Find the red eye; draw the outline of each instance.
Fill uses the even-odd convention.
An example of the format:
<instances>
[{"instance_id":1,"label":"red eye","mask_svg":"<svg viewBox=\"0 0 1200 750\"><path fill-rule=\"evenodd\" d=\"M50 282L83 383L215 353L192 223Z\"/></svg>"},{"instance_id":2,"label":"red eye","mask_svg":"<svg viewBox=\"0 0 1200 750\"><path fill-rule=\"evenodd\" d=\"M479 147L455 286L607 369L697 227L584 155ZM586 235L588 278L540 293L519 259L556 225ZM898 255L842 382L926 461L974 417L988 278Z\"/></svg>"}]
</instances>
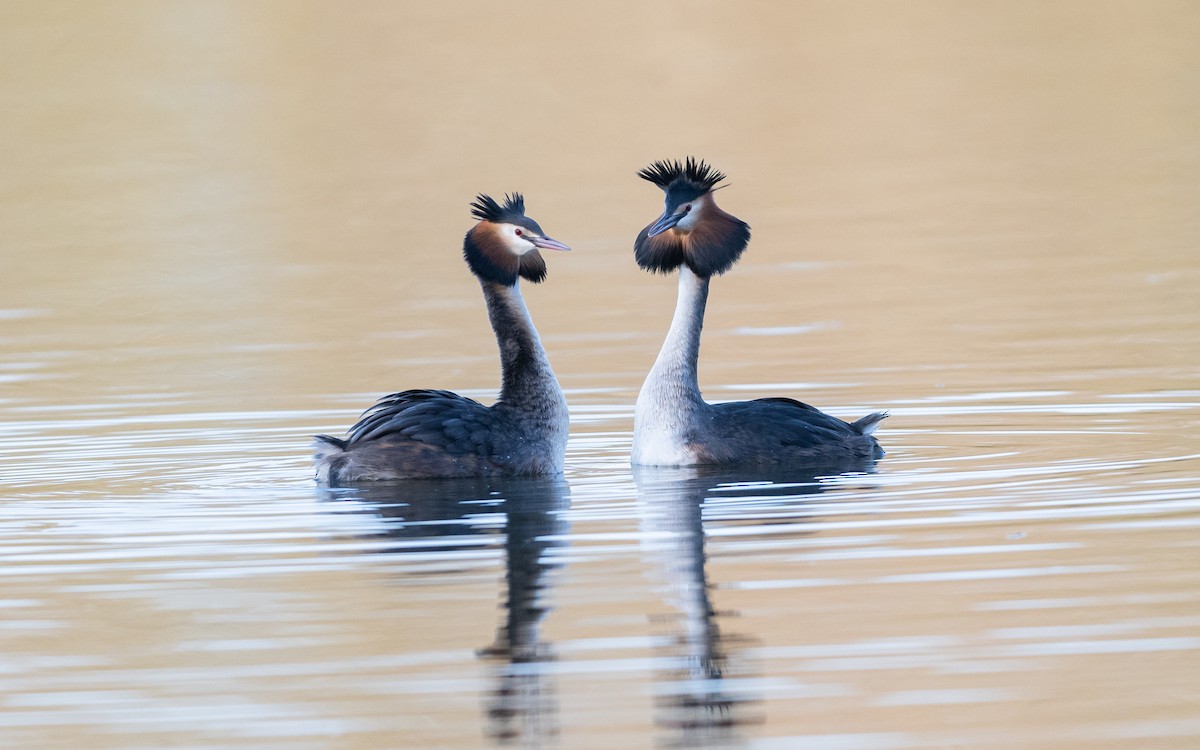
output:
<instances>
[{"instance_id":1,"label":"red eye","mask_svg":"<svg viewBox=\"0 0 1200 750\"><path fill-rule=\"evenodd\" d=\"M522 230L518 228L516 229L515 230L515 234L518 236L522 236L523 234Z\"/></svg>"},{"instance_id":2,"label":"red eye","mask_svg":"<svg viewBox=\"0 0 1200 750\"><path fill-rule=\"evenodd\" d=\"M692 207L689 203L688 205L685 205L683 212L684 214L689 213Z\"/></svg>"}]
</instances>

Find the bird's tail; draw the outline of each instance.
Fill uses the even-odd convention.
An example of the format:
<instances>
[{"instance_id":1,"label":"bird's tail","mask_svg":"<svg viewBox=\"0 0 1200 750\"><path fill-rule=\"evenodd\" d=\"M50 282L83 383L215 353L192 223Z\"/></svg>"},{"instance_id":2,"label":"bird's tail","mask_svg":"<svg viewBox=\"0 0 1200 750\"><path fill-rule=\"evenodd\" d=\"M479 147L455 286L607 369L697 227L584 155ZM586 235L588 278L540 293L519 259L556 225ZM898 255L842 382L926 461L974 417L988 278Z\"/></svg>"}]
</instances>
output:
<instances>
[{"instance_id":1,"label":"bird's tail","mask_svg":"<svg viewBox=\"0 0 1200 750\"><path fill-rule=\"evenodd\" d=\"M869 414L853 422L852 426L858 430L864 435L870 435L875 431L881 421L889 416L888 411L882 411Z\"/></svg>"},{"instance_id":2,"label":"bird's tail","mask_svg":"<svg viewBox=\"0 0 1200 750\"><path fill-rule=\"evenodd\" d=\"M315 479L324 484L331 484L338 480L338 472L344 462L341 458L347 446L344 440L327 435L316 435L313 441Z\"/></svg>"}]
</instances>

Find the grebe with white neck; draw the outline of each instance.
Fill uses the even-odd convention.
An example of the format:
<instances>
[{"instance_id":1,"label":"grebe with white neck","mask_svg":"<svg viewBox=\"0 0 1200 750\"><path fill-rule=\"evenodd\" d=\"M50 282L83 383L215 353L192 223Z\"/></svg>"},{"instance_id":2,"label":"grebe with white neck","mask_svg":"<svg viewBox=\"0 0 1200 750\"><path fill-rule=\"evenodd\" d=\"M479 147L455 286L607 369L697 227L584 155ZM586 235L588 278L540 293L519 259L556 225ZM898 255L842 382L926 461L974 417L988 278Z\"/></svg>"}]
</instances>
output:
<instances>
[{"instance_id":1,"label":"grebe with white neck","mask_svg":"<svg viewBox=\"0 0 1200 750\"><path fill-rule=\"evenodd\" d=\"M471 205L473 217L479 220L464 238L463 255L470 269L479 281L500 352L502 385L498 400L491 407L446 390L408 390L385 397L365 412L344 439L321 434L314 439L314 468L317 481L330 485L375 480L551 475L562 473L568 429L568 407L519 289L519 278L538 283L546 277L546 266L539 249L570 250L566 245L547 236L536 222L525 215L524 199L519 193L507 196L503 204L482 193Z\"/></svg>"},{"instance_id":2,"label":"grebe with white neck","mask_svg":"<svg viewBox=\"0 0 1200 750\"><path fill-rule=\"evenodd\" d=\"M641 231L635 242L635 259L644 270L666 273L679 269L677 306L663 346L642 387L636 403L632 456L634 465L680 466L789 464L795 465L872 460L884 454L872 433L887 413L876 412L850 423L788 397L712 404L703 401L698 384L699 345L711 277L728 271L738 260L751 238L748 224L717 207L712 192L725 175L701 161L688 158L685 163L658 161L637 173L666 192L664 214Z\"/></svg>"}]
</instances>

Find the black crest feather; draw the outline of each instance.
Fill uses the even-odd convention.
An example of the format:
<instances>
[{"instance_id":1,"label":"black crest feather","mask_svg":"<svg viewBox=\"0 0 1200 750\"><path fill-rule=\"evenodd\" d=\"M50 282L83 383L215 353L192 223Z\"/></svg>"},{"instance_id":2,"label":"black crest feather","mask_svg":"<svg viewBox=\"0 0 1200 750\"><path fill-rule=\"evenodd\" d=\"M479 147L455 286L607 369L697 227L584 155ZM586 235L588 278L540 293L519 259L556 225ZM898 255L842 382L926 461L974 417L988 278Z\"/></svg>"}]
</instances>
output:
<instances>
[{"instance_id":1,"label":"black crest feather","mask_svg":"<svg viewBox=\"0 0 1200 750\"><path fill-rule=\"evenodd\" d=\"M663 160L655 162L638 172L638 176L655 184L664 190L668 190L676 183L689 183L703 193L709 191L718 183L727 177L704 162L689 156L684 162Z\"/></svg>"},{"instance_id":2,"label":"black crest feather","mask_svg":"<svg viewBox=\"0 0 1200 750\"><path fill-rule=\"evenodd\" d=\"M473 218L486 221L515 223L515 218L524 217L525 208L523 195L519 193L506 194L504 204L499 203L491 197L481 192L470 205Z\"/></svg>"}]
</instances>

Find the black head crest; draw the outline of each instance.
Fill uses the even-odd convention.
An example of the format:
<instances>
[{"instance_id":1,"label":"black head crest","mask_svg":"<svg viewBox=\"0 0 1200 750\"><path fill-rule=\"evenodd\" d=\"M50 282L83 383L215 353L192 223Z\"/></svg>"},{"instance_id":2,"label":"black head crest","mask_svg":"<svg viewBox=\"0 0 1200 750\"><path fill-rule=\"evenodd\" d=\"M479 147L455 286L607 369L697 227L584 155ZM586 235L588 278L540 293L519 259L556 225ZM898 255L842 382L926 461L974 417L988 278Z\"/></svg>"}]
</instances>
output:
<instances>
[{"instance_id":1,"label":"black head crest","mask_svg":"<svg viewBox=\"0 0 1200 750\"><path fill-rule=\"evenodd\" d=\"M661 160L655 162L638 172L638 176L655 184L667 192L677 186L681 187L685 186L698 190L700 194L711 191L714 186L726 178L724 174L708 165L702 160L697 161L694 157L687 157L686 162Z\"/></svg>"},{"instance_id":2,"label":"black head crest","mask_svg":"<svg viewBox=\"0 0 1200 750\"><path fill-rule=\"evenodd\" d=\"M518 223L517 220L524 217L525 208L523 195L519 193L506 194L504 204L499 203L488 195L480 193L470 205L473 217L480 220L501 223Z\"/></svg>"}]
</instances>

